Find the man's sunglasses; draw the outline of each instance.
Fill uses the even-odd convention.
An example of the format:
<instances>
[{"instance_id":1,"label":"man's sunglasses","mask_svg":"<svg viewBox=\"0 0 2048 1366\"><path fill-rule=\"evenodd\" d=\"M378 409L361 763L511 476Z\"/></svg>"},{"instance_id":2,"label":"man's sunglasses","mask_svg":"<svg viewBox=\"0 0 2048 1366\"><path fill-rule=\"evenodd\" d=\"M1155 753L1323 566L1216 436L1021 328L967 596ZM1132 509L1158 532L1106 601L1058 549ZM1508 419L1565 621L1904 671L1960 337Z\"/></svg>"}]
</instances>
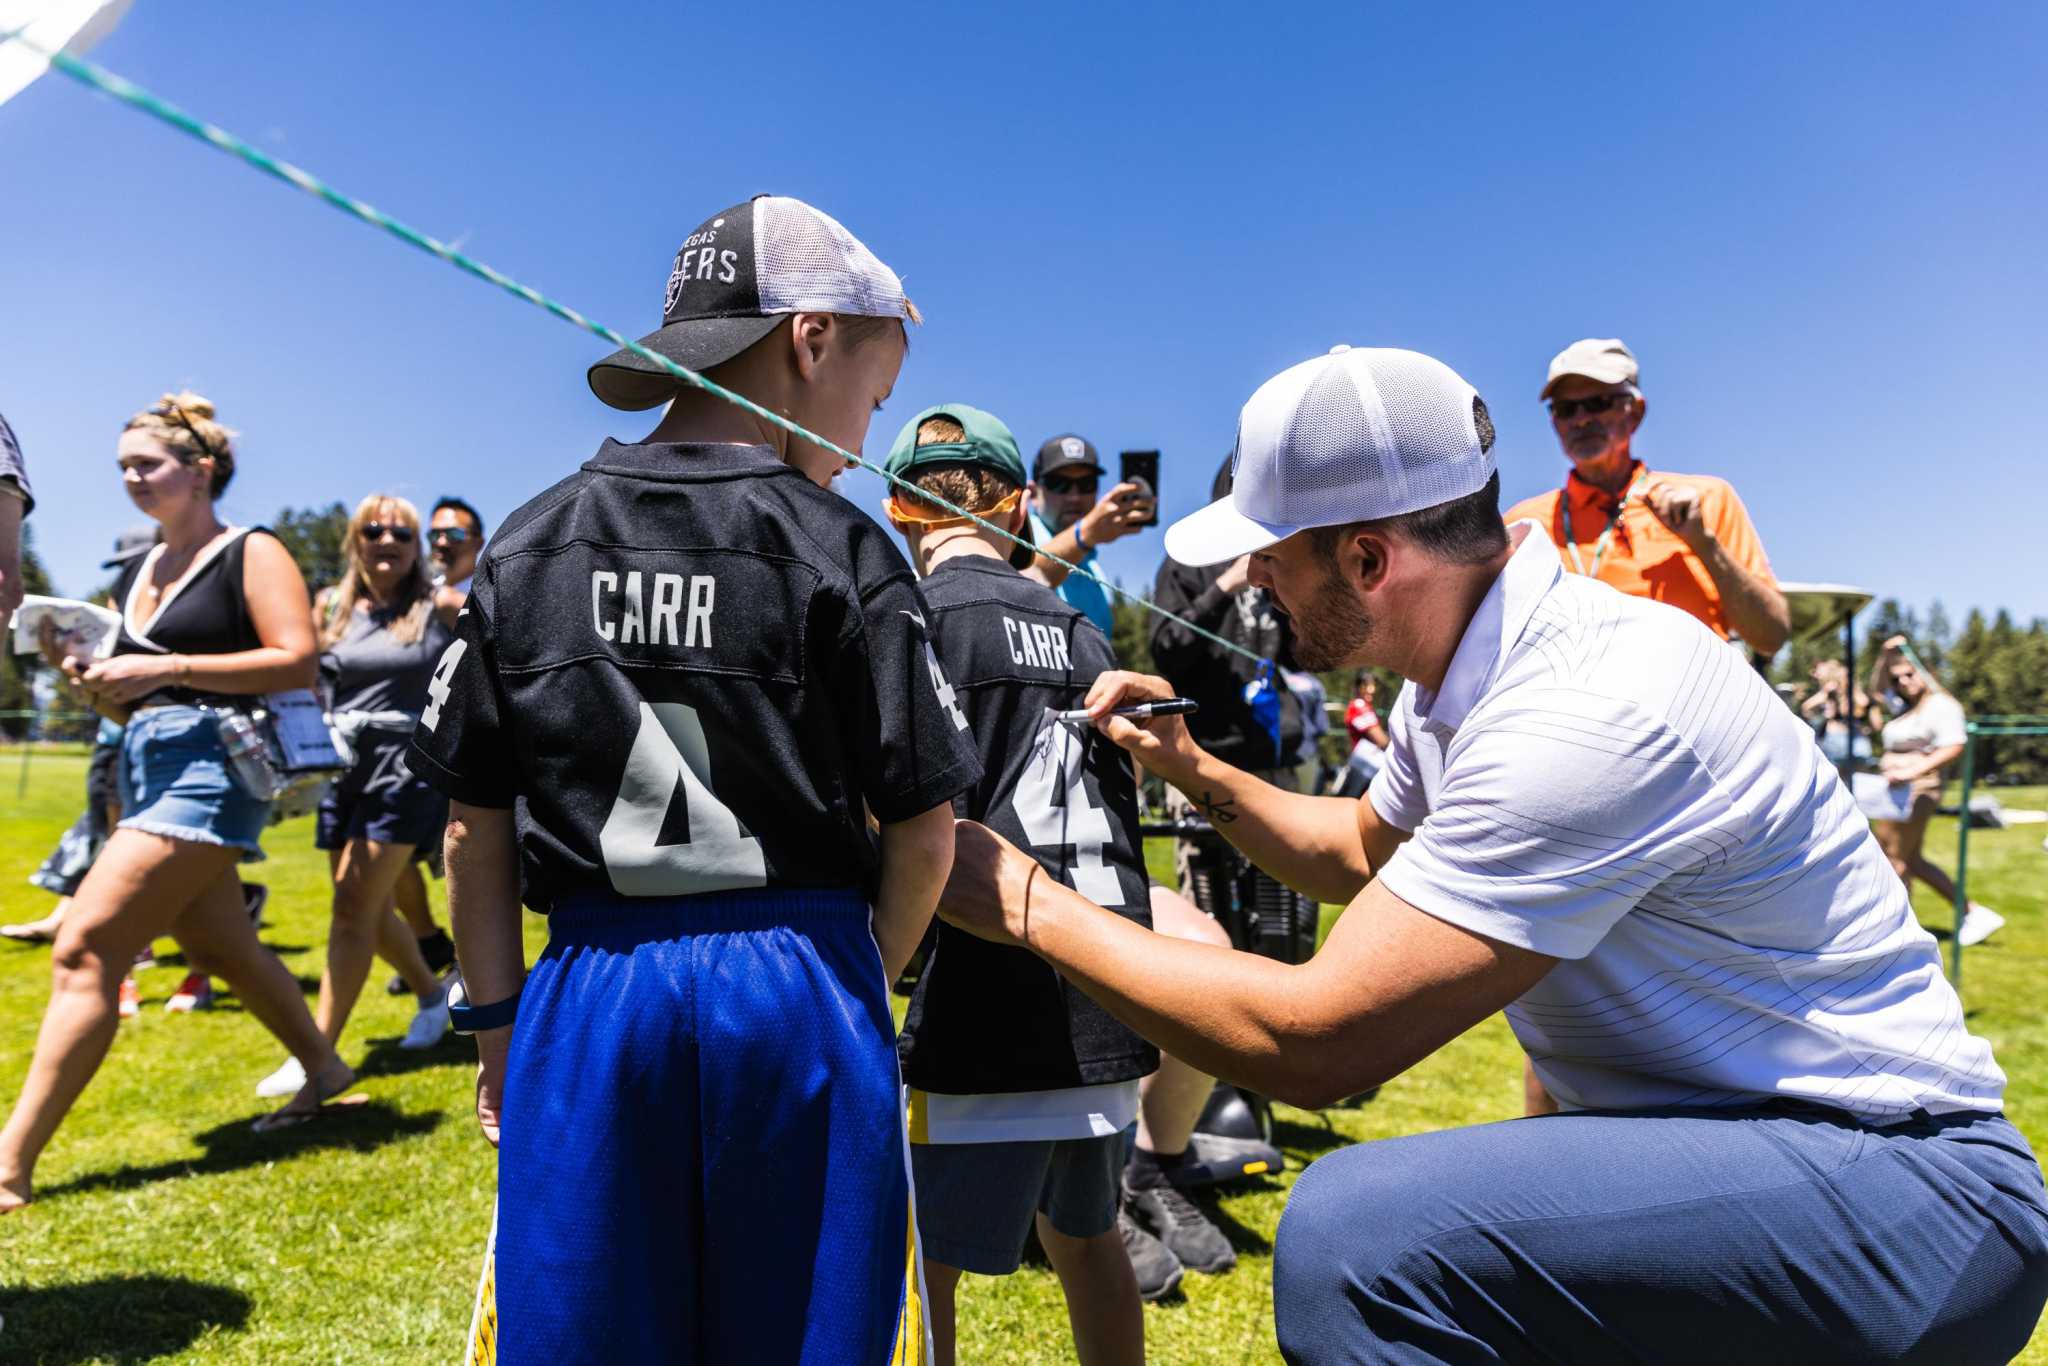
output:
<instances>
[{"instance_id":1,"label":"man's sunglasses","mask_svg":"<svg viewBox=\"0 0 2048 1366\"><path fill-rule=\"evenodd\" d=\"M1099 476L1093 475L1075 478L1067 478L1053 475L1041 476L1040 483L1048 493L1059 495L1074 494L1096 495L1099 485Z\"/></svg>"},{"instance_id":2,"label":"man's sunglasses","mask_svg":"<svg viewBox=\"0 0 2048 1366\"><path fill-rule=\"evenodd\" d=\"M398 545L408 545L414 542L416 533L412 528L402 525L371 522L363 524L360 534L365 543L375 543L388 537Z\"/></svg>"},{"instance_id":3,"label":"man's sunglasses","mask_svg":"<svg viewBox=\"0 0 2048 1366\"><path fill-rule=\"evenodd\" d=\"M1618 404L1626 402L1631 396L1625 393L1605 393L1578 399L1555 399L1550 402L1550 413L1554 420L1569 420L1579 413L1600 414L1610 411Z\"/></svg>"},{"instance_id":4,"label":"man's sunglasses","mask_svg":"<svg viewBox=\"0 0 2048 1366\"><path fill-rule=\"evenodd\" d=\"M441 527L429 529L428 540L434 544L460 544L469 540L469 532L463 527Z\"/></svg>"}]
</instances>

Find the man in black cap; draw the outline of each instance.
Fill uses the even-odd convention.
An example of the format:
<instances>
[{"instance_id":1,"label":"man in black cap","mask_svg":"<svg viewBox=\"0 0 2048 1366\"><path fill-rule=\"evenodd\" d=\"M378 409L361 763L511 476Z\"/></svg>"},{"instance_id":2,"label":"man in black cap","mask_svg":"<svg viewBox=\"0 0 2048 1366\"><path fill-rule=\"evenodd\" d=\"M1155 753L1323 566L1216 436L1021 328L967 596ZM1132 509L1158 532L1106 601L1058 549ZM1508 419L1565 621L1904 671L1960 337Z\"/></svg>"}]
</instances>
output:
<instances>
[{"instance_id":1,"label":"man in black cap","mask_svg":"<svg viewBox=\"0 0 2048 1366\"><path fill-rule=\"evenodd\" d=\"M1138 481L1121 483L1098 497L1103 470L1092 444L1076 434L1065 434L1048 439L1037 451L1029 491L1033 540L1044 551L1031 572L1054 589L1070 605L1083 612L1106 635L1113 629L1109 595L1100 582L1070 573L1068 564L1096 573L1097 547L1141 530L1151 517L1157 494Z\"/></svg>"}]
</instances>

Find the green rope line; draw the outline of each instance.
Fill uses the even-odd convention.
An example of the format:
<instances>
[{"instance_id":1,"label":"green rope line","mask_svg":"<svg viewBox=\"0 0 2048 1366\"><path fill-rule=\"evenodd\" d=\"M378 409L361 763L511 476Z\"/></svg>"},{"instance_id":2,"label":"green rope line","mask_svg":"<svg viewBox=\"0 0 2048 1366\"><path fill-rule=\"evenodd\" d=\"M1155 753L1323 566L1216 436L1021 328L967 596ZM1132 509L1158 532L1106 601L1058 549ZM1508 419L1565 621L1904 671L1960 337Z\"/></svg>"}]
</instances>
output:
<instances>
[{"instance_id":1,"label":"green rope line","mask_svg":"<svg viewBox=\"0 0 2048 1366\"><path fill-rule=\"evenodd\" d=\"M654 363L676 379L721 398L766 421L835 454L849 464L871 472L1016 545L1024 547L1223 648L1263 664L1265 658L1055 555L872 463L833 442L679 364L443 243L336 189L295 165L272 158L225 130L190 115L131 82L91 62L40 47L14 32L0 33L0 42L16 41L71 78L151 116L321 200L348 215L424 251L579 328Z\"/></svg>"}]
</instances>

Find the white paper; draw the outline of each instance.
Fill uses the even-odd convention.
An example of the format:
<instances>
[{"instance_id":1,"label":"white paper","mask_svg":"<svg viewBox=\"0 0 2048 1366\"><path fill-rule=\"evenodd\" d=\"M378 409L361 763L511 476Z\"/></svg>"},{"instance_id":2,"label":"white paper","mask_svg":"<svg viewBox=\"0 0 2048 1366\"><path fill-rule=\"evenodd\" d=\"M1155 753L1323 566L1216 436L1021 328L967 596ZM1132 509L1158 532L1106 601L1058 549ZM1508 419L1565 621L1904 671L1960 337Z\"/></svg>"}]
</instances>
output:
<instances>
[{"instance_id":1,"label":"white paper","mask_svg":"<svg viewBox=\"0 0 2048 1366\"><path fill-rule=\"evenodd\" d=\"M1909 818L1912 801L1912 785L1905 783L1891 784L1879 773L1861 772L1851 775L1851 791L1859 809L1867 819L1903 822Z\"/></svg>"},{"instance_id":2,"label":"white paper","mask_svg":"<svg viewBox=\"0 0 2048 1366\"><path fill-rule=\"evenodd\" d=\"M131 0L0 0L0 38L19 32L20 37L43 51L62 51L78 57L93 47L111 31L130 7ZM49 60L20 41L0 41L0 104L21 91L47 70Z\"/></svg>"},{"instance_id":3,"label":"white paper","mask_svg":"<svg viewBox=\"0 0 2048 1366\"><path fill-rule=\"evenodd\" d=\"M291 773L345 767L345 761L336 747L319 700L311 691L301 690L267 695L265 705L271 715L286 771Z\"/></svg>"},{"instance_id":4,"label":"white paper","mask_svg":"<svg viewBox=\"0 0 2048 1366\"><path fill-rule=\"evenodd\" d=\"M109 649L120 624L120 616L108 608L85 601L28 594L13 617L13 651L17 654L34 654L40 652L42 624L50 621L56 633L55 649L59 659L69 655L85 660L101 657Z\"/></svg>"}]
</instances>

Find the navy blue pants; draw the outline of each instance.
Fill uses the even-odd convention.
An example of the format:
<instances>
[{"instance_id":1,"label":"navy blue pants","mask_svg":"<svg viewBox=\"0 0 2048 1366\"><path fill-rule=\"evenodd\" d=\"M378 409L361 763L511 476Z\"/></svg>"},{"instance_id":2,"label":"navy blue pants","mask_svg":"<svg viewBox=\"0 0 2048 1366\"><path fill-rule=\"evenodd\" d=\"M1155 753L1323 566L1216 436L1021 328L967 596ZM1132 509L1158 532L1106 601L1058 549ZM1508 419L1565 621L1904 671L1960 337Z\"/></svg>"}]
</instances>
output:
<instances>
[{"instance_id":1,"label":"navy blue pants","mask_svg":"<svg viewBox=\"0 0 2048 1366\"><path fill-rule=\"evenodd\" d=\"M1983 1114L1922 1118L1881 1130L1812 1106L1736 1112L1577 1113L1526 1119L1357 1145L1315 1161L1296 1183L1277 1236L1274 1307L1282 1352L1290 1363L1916 1362L1953 1366L2006 1362L2024 1347L2048 1297L2048 1208L2041 1170L2022 1135L2003 1117Z\"/></svg>"},{"instance_id":2,"label":"navy blue pants","mask_svg":"<svg viewBox=\"0 0 2048 1366\"><path fill-rule=\"evenodd\" d=\"M864 899L852 892L748 891L669 899L609 899L562 907L551 916L549 945L527 979L510 1048L501 1131L494 1306L499 1363L800 1363L835 1366L923 1361L925 1328L914 1268L907 1153L890 1005Z\"/></svg>"}]
</instances>

